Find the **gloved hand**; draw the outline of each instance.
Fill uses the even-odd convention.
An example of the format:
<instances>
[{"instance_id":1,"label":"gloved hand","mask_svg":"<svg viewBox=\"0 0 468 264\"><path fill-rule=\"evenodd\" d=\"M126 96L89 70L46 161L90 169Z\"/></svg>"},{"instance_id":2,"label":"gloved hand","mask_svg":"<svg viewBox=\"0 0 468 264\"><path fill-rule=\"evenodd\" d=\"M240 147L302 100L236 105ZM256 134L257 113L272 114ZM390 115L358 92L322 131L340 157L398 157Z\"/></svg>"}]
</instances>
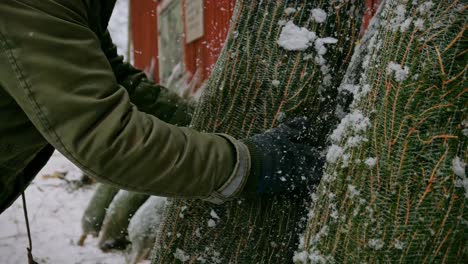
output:
<instances>
[{"instance_id":1,"label":"gloved hand","mask_svg":"<svg viewBox=\"0 0 468 264\"><path fill-rule=\"evenodd\" d=\"M252 161L250 174L246 185L244 189L244 194L254 193L267 194L275 194L296 193L306 191L311 191L320 181L325 158L319 152L310 142L309 138L312 134L312 128L309 121L305 118L296 118L291 121L281 124L277 127L269 130L262 134L256 135L243 141L249 149Z\"/></svg>"}]
</instances>

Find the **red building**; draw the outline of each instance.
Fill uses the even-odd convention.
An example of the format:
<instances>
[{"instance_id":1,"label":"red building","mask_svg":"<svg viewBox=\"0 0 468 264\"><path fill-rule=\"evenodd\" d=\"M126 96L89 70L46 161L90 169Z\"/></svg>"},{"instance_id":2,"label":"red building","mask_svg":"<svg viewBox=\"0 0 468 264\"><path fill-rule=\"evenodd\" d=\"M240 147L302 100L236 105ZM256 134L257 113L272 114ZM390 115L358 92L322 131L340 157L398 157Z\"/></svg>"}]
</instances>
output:
<instances>
[{"instance_id":1,"label":"red building","mask_svg":"<svg viewBox=\"0 0 468 264\"><path fill-rule=\"evenodd\" d=\"M130 1L133 54L135 66L151 72L157 82L166 79L176 65L180 63L184 73L188 73L191 79L196 78L193 89L198 89L203 80L207 79L218 56L226 37L235 2L235 0L134 0Z\"/></svg>"}]
</instances>

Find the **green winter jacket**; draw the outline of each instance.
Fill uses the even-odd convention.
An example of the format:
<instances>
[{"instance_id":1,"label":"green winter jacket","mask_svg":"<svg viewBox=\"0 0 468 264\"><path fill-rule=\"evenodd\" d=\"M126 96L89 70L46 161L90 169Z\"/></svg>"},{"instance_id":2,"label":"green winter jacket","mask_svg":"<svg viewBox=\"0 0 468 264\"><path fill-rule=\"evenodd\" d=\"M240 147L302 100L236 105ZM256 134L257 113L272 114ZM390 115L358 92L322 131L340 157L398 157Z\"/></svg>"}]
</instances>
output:
<instances>
[{"instance_id":1,"label":"green winter jacket","mask_svg":"<svg viewBox=\"0 0 468 264\"><path fill-rule=\"evenodd\" d=\"M187 125L190 119L188 106L179 97L160 86L153 85L142 72L125 63L118 55L106 28L116 0L2 0L0 4L0 213L4 210L17 198L47 161L55 148L88 174L100 181L128 190L162 196L200 198L220 202L239 193L246 180L250 166L248 147L229 136L203 133L169 124Z\"/></svg>"}]
</instances>

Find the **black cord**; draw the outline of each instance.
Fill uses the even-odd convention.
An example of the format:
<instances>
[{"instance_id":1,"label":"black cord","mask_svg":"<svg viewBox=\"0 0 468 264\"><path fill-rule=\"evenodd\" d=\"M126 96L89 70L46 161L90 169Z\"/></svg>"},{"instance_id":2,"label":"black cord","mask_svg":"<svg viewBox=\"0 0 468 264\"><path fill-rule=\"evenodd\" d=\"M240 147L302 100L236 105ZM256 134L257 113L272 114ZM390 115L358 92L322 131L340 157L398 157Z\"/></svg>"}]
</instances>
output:
<instances>
[{"instance_id":1,"label":"black cord","mask_svg":"<svg viewBox=\"0 0 468 264\"><path fill-rule=\"evenodd\" d=\"M23 207L24 214L27 230L28 237L29 243L29 247L27 248L28 264L38 264L38 263L34 261L32 253L32 242L30 228L29 222L27 209L26 202L25 194L23 191L22 195Z\"/></svg>"}]
</instances>

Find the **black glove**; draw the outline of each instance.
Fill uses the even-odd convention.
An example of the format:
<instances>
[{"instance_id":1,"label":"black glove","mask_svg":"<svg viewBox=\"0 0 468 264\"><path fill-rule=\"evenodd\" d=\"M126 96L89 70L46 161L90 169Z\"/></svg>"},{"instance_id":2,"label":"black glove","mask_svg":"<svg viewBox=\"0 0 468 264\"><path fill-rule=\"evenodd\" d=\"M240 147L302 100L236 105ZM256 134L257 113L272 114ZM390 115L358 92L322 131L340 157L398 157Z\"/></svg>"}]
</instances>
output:
<instances>
[{"instance_id":1,"label":"black glove","mask_svg":"<svg viewBox=\"0 0 468 264\"><path fill-rule=\"evenodd\" d=\"M322 176L322 171L324 163L324 158L314 146L310 144L311 140L309 140L313 130L309 121L305 118L298 118L282 124L261 134L256 135L243 141L248 147L251 155L252 163L250 175L244 190L245 194L253 193L268 194L278 194L295 193L307 191L311 191L319 182Z\"/></svg>"}]
</instances>

